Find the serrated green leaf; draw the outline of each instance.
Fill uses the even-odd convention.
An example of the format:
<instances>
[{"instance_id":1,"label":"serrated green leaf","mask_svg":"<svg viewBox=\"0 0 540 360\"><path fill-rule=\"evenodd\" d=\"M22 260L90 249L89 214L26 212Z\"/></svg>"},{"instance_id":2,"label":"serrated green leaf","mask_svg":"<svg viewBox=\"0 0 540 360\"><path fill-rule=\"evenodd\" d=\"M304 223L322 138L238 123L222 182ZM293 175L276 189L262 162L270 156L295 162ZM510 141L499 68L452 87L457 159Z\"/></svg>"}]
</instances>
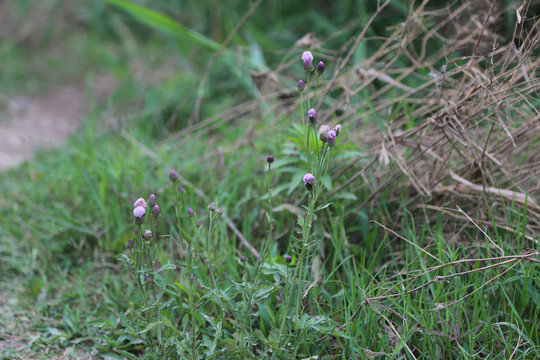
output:
<instances>
[{"instance_id":1,"label":"serrated green leaf","mask_svg":"<svg viewBox=\"0 0 540 360\"><path fill-rule=\"evenodd\" d=\"M157 274L163 271L168 270L172 270L176 269L176 266L173 264L167 264L163 266L160 269L154 273Z\"/></svg>"}]
</instances>

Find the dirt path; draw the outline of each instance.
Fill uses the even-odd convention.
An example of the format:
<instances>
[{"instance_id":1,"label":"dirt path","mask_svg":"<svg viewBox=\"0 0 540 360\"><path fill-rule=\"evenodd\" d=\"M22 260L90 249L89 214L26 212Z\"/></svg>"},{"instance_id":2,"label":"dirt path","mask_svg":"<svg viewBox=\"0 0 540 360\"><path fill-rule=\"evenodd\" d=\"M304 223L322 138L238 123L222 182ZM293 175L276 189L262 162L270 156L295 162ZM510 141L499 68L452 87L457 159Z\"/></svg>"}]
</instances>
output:
<instances>
[{"instance_id":1,"label":"dirt path","mask_svg":"<svg viewBox=\"0 0 540 360\"><path fill-rule=\"evenodd\" d=\"M82 85L68 84L52 90L43 97L29 97L19 96L7 100L4 109L0 114L0 166L0 171L15 167L32 157L36 150L59 146L64 142L71 133L77 129L81 122L87 109L84 87ZM106 98L116 86L116 82L111 78L103 76L96 79L93 91L99 100Z\"/></svg>"}]
</instances>

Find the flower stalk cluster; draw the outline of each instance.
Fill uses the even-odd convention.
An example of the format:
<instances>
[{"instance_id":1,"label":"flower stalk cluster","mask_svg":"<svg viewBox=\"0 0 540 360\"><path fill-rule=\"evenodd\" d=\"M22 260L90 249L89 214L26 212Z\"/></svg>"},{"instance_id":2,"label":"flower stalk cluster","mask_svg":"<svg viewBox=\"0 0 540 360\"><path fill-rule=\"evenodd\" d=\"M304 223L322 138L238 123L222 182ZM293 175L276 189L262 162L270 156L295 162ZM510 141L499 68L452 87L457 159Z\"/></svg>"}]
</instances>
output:
<instances>
[{"instance_id":1,"label":"flower stalk cluster","mask_svg":"<svg viewBox=\"0 0 540 360\"><path fill-rule=\"evenodd\" d=\"M300 109L305 132L305 148L308 166L308 172L301 178L308 193L308 202L305 217L298 216L298 223L302 230L302 237L296 245L297 257L293 274L287 281L285 290L284 305L281 315L281 323L279 331L280 341L284 341L282 337L289 317L294 308L295 322L297 326L300 318L300 302L303 291L303 281L305 270L309 268L308 260L310 250L316 243L312 236L312 227L317 201L323 191L330 161L331 150L336 146L336 139L341 132L342 128L339 124L332 128L327 125L318 125L321 119L314 105L319 81L325 70L325 65L321 60L315 69L313 63L313 55L308 50L302 54L303 68L307 75L307 79L305 83L301 79L298 83L297 88L300 94ZM313 98L310 97L310 75L315 72L316 79L315 90ZM303 95L304 89L307 89L307 98L305 102ZM286 263L290 264L292 260L290 256L286 256ZM304 101L307 105L308 111L304 114ZM304 120L307 114L307 122ZM296 300L293 304L295 294ZM274 357L278 355L276 351Z\"/></svg>"}]
</instances>

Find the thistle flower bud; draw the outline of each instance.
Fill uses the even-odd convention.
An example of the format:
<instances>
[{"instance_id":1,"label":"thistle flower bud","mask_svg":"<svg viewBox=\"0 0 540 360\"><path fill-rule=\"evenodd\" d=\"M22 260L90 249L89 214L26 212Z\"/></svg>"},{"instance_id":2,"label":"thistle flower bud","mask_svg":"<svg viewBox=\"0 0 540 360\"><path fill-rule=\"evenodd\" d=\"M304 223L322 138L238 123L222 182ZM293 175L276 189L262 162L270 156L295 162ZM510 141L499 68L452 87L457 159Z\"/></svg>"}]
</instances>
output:
<instances>
[{"instance_id":1,"label":"thistle flower bud","mask_svg":"<svg viewBox=\"0 0 540 360\"><path fill-rule=\"evenodd\" d=\"M198 227L199 227L203 224L199 221L197 221L195 225Z\"/></svg>"},{"instance_id":2,"label":"thistle flower bud","mask_svg":"<svg viewBox=\"0 0 540 360\"><path fill-rule=\"evenodd\" d=\"M179 194L180 193L184 193L185 191L184 187L180 186L178 189Z\"/></svg>"},{"instance_id":3,"label":"thistle flower bud","mask_svg":"<svg viewBox=\"0 0 540 360\"><path fill-rule=\"evenodd\" d=\"M138 233L139 228L137 227L134 228L134 233Z\"/></svg>"},{"instance_id":4,"label":"thistle flower bud","mask_svg":"<svg viewBox=\"0 0 540 360\"><path fill-rule=\"evenodd\" d=\"M131 239L127 242L132 245L135 243L135 239Z\"/></svg>"},{"instance_id":5,"label":"thistle flower bud","mask_svg":"<svg viewBox=\"0 0 540 360\"><path fill-rule=\"evenodd\" d=\"M304 71L307 72L311 72L314 70L313 63L313 56L311 52L309 51L305 51L302 55L301 59L302 59Z\"/></svg>"},{"instance_id":6,"label":"thistle flower bud","mask_svg":"<svg viewBox=\"0 0 540 360\"><path fill-rule=\"evenodd\" d=\"M146 202L143 198L139 198L139 200L138 198L134 204L134 207L139 207L139 206L144 208L147 207L147 203Z\"/></svg>"},{"instance_id":7,"label":"thistle flower bud","mask_svg":"<svg viewBox=\"0 0 540 360\"><path fill-rule=\"evenodd\" d=\"M313 184L315 184L316 180L314 176L310 173L306 173L303 178L304 184L306 188L308 191L312 191L313 189Z\"/></svg>"},{"instance_id":8,"label":"thistle flower bud","mask_svg":"<svg viewBox=\"0 0 540 360\"><path fill-rule=\"evenodd\" d=\"M301 80L299 80L297 84L297 89L299 92L303 92L305 88L305 83Z\"/></svg>"},{"instance_id":9,"label":"thistle flower bud","mask_svg":"<svg viewBox=\"0 0 540 360\"><path fill-rule=\"evenodd\" d=\"M190 218L191 217L195 216L195 213L193 209L192 208L188 208L187 210L187 214Z\"/></svg>"},{"instance_id":10,"label":"thistle flower bud","mask_svg":"<svg viewBox=\"0 0 540 360\"><path fill-rule=\"evenodd\" d=\"M336 142L336 136L337 136L335 131L334 130L330 130L329 132L328 130L327 140L329 148L330 147L334 147Z\"/></svg>"},{"instance_id":11,"label":"thistle flower bud","mask_svg":"<svg viewBox=\"0 0 540 360\"><path fill-rule=\"evenodd\" d=\"M285 260L286 264L290 264L292 261L292 257L289 255L285 257Z\"/></svg>"},{"instance_id":12,"label":"thistle flower bud","mask_svg":"<svg viewBox=\"0 0 540 360\"><path fill-rule=\"evenodd\" d=\"M145 214L145 208L141 206L137 206L133 211L133 214L135 218L135 222L140 225L141 224L143 223L143 218Z\"/></svg>"},{"instance_id":13,"label":"thistle flower bud","mask_svg":"<svg viewBox=\"0 0 540 360\"><path fill-rule=\"evenodd\" d=\"M160 207L158 205L154 205L152 208L151 212L154 217L158 217L159 216L161 212L160 211Z\"/></svg>"},{"instance_id":14,"label":"thistle flower bud","mask_svg":"<svg viewBox=\"0 0 540 360\"><path fill-rule=\"evenodd\" d=\"M152 206L156 205L157 201L156 200L156 196L153 194L151 194L147 200L148 205L151 207L154 207Z\"/></svg>"},{"instance_id":15,"label":"thistle flower bud","mask_svg":"<svg viewBox=\"0 0 540 360\"><path fill-rule=\"evenodd\" d=\"M150 275L146 275L145 277L145 281L149 283L152 282L152 279Z\"/></svg>"},{"instance_id":16,"label":"thistle flower bud","mask_svg":"<svg viewBox=\"0 0 540 360\"><path fill-rule=\"evenodd\" d=\"M274 161L274 157L270 155L270 156L267 157L266 160L268 164L272 164Z\"/></svg>"},{"instance_id":17,"label":"thistle flower bud","mask_svg":"<svg viewBox=\"0 0 540 360\"><path fill-rule=\"evenodd\" d=\"M128 243L126 244L126 248L130 249L134 246L132 245L134 244Z\"/></svg>"},{"instance_id":18,"label":"thistle flower bud","mask_svg":"<svg viewBox=\"0 0 540 360\"><path fill-rule=\"evenodd\" d=\"M215 210L218 216L222 216L223 212L220 208L218 208Z\"/></svg>"},{"instance_id":19,"label":"thistle flower bud","mask_svg":"<svg viewBox=\"0 0 540 360\"><path fill-rule=\"evenodd\" d=\"M175 170L171 170L169 174L169 179L174 183L178 181L179 179L179 175Z\"/></svg>"},{"instance_id":20,"label":"thistle flower bud","mask_svg":"<svg viewBox=\"0 0 540 360\"><path fill-rule=\"evenodd\" d=\"M319 76L320 76L324 73L325 67L324 63L321 61L320 61L316 69L316 71L318 75Z\"/></svg>"},{"instance_id":21,"label":"thistle flower bud","mask_svg":"<svg viewBox=\"0 0 540 360\"><path fill-rule=\"evenodd\" d=\"M309 122L314 127L317 122L317 115L315 111L315 109L311 109L307 112L308 116Z\"/></svg>"},{"instance_id":22,"label":"thistle flower bud","mask_svg":"<svg viewBox=\"0 0 540 360\"><path fill-rule=\"evenodd\" d=\"M244 263L247 261L247 257L245 256L241 256L240 260L243 264Z\"/></svg>"},{"instance_id":23,"label":"thistle flower bud","mask_svg":"<svg viewBox=\"0 0 540 360\"><path fill-rule=\"evenodd\" d=\"M341 132L342 126L339 124L337 125L333 128L334 132L335 130L336 136L339 136L340 132Z\"/></svg>"},{"instance_id":24,"label":"thistle flower bud","mask_svg":"<svg viewBox=\"0 0 540 360\"><path fill-rule=\"evenodd\" d=\"M193 283L195 279L195 278L193 275L189 277L189 280L190 284L194 284Z\"/></svg>"},{"instance_id":25,"label":"thistle flower bud","mask_svg":"<svg viewBox=\"0 0 540 360\"><path fill-rule=\"evenodd\" d=\"M152 231L148 229L143 233L143 238L146 240L150 240L152 237Z\"/></svg>"},{"instance_id":26,"label":"thistle flower bud","mask_svg":"<svg viewBox=\"0 0 540 360\"><path fill-rule=\"evenodd\" d=\"M319 137L322 142L326 142L328 137L328 131L330 130L329 126L325 125L321 125L319 129Z\"/></svg>"},{"instance_id":27,"label":"thistle flower bud","mask_svg":"<svg viewBox=\"0 0 540 360\"><path fill-rule=\"evenodd\" d=\"M213 202L212 202L208 205L207 209L208 207L208 210L213 211L215 211L217 208L216 204Z\"/></svg>"}]
</instances>

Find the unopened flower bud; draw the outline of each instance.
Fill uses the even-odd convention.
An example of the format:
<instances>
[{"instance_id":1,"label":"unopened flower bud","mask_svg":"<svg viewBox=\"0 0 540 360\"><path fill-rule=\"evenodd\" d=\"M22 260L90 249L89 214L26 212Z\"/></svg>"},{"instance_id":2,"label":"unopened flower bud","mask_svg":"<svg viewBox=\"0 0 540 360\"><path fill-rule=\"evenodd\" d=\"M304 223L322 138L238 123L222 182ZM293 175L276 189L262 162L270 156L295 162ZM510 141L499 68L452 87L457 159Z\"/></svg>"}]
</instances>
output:
<instances>
[{"instance_id":1,"label":"unopened flower bud","mask_svg":"<svg viewBox=\"0 0 540 360\"><path fill-rule=\"evenodd\" d=\"M195 225L198 227L200 227L202 223L199 221L197 221Z\"/></svg>"},{"instance_id":2,"label":"unopened flower bud","mask_svg":"<svg viewBox=\"0 0 540 360\"><path fill-rule=\"evenodd\" d=\"M132 245L135 243L135 239L131 239L127 242Z\"/></svg>"},{"instance_id":3,"label":"unopened flower bud","mask_svg":"<svg viewBox=\"0 0 540 360\"><path fill-rule=\"evenodd\" d=\"M150 275L146 275L145 277L145 281L149 283L152 282L152 279Z\"/></svg>"},{"instance_id":4,"label":"unopened flower bud","mask_svg":"<svg viewBox=\"0 0 540 360\"><path fill-rule=\"evenodd\" d=\"M297 89L299 92L303 92L305 88L305 83L301 80L299 80L297 84Z\"/></svg>"},{"instance_id":5,"label":"unopened flower bud","mask_svg":"<svg viewBox=\"0 0 540 360\"><path fill-rule=\"evenodd\" d=\"M219 207L218 209L217 207L216 212L218 216L222 216L223 212Z\"/></svg>"},{"instance_id":6,"label":"unopened flower bud","mask_svg":"<svg viewBox=\"0 0 540 360\"><path fill-rule=\"evenodd\" d=\"M187 214L190 218L191 217L195 216L195 213L193 209L192 208L188 208L187 210Z\"/></svg>"},{"instance_id":7,"label":"unopened flower bud","mask_svg":"<svg viewBox=\"0 0 540 360\"><path fill-rule=\"evenodd\" d=\"M316 71L319 76L323 74L325 69L325 66L323 62L321 61L320 61L316 69Z\"/></svg>"},{"instance_id":8,"label":"unopened flower bud","mask_svg":"<svg viewBox=\"0 0 540 360\"><path fill-rule=\"evenodd\" d=\"M169 179L174 183L178 181L179 179L179 175L175 170L171 170L169 174Z\"/></svg>"},{"instance_id":9,"label":"unopened flower bud","mask_svg":"<svg viewBox=\"0 0 540 360\"><path fill-rule=\"evenodd\" d=\"M127 243L126 245L126 249L127 248L129 249L133 247L133 244L129 243Z\"/></svg>"},{"instance_id":10,"label":"unopened flower bud","mask_svg":"<svg viewBox=\"0 0 540 360\"><path fill-rule=\"evenodd\" d=\"M207 208L211 211L215 211L217 208L216 204L213 202L211 202L208 206Z\"/></svg>"},{"instance_id":11,"label":"unopened flower bud","mask_svg":"<svg viewBox=\"0 0 540 360\"><path fill-rule=\"evenodd\" d=\"M180 193L184 193L185 191L184 187L180 186L178 189L179 194Z\"/></svg>"},{"instance_id":12,"label":"unopened flower bud","mask_svg":"<svg viewBox=\"0 0 540 360\"><path fill-rule=\"evenodd\" d=\"M152 206L156 205L157 201L156 200L156 196L153 194L151 194L148 199L147 202L150 207L154 207Z\"/></svg>"},{"instance_id":13,"label":"unopened flower bud","mask_svg":"<svg viewBox=\"0 0 540 360\"><path fill-rule=\"evenodd\" d=\"M189 277L189 280L190 284L194 284L193 283L195 279L195 278L193 275Z\"/></svg>"},{"instance_id":14,"label":"unopened flower bud","mask_svg":"<svg viewBox=\"0 0 540 360\"><path fill-rule=\"evenodd\" d=\"M152 208L151 212L154 217L158 217L160 214L160 209L159 205L154 205Z\"/></svg>"},{"instance_id":15,"label":"unopened flower bud","mask_svg":"<svg viewBox=\"0 0 540 360\"><path fill-rule=\"evenodd\" d=\"M270 155L271 156L268 156L266 160L268 164L272 164L274 161L274 157Z\"/></svg>"},{"instance_id":16,"label":"unopened flower bud","mask_svg":"<svg viewBox=\"0 0 540 360\"><path fill-rule=\"evenodd\" d=\"M247 257L245 256L241 256L240 260L243 264L244 263L247 261Z\"/></svg>"},{"instance_id":17,"label":"unopened flower bud","mask_svg":"<svg viewBox=\"0 0 540 360\"><path fill-rule=\"evenodd\" d=\"M292 262L292 258L289 254L289 256L286 256L285 259L286 264L290 264Z\"/></svg>"}]
</instances>

